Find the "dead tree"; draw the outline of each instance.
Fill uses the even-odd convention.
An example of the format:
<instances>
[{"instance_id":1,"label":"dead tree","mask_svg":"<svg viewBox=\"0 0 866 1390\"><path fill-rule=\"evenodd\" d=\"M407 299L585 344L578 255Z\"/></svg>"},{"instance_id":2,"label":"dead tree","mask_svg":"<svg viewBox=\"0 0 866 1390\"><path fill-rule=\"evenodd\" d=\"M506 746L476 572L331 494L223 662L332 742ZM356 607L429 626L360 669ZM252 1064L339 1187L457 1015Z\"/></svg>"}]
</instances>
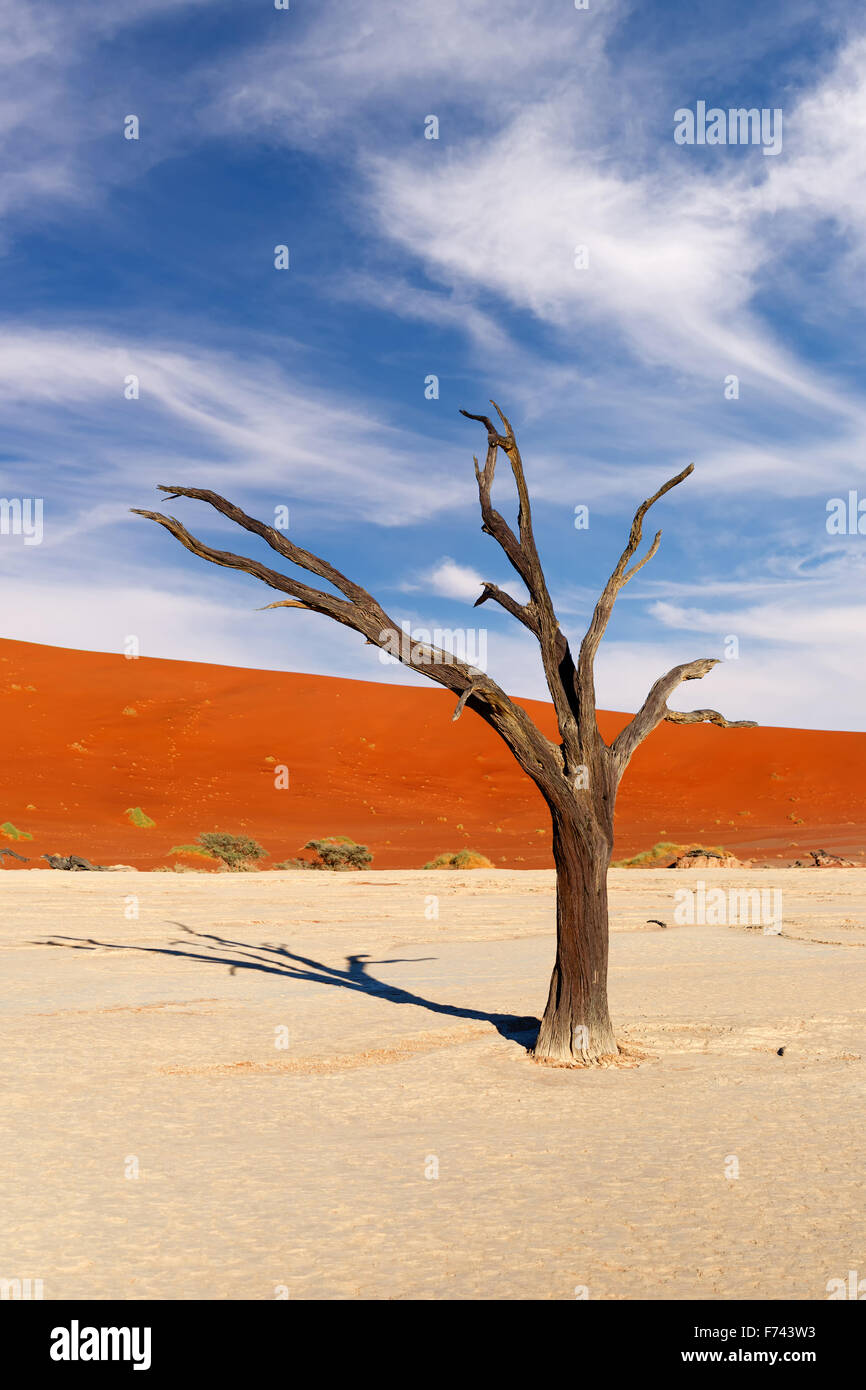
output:
<instances>
[{"instance_id":1,"label":"dead tree","mask_svg":"<svg viewBox=\"0 0 866 1390\"><path fill-rule=\"evenodd\" d=\"M635 749L659 723L711 723L724 727L753 727L753 721L729 721L711 708L684 713L668 709L667 699L682 682L703 677L717 662L706 657L675 667L655 683L639 710L609 746L603 740L596 719L594 661L619 592L656 553L662 533L658 531L643 558L634 560L642 539L643 520L651 506L694 471L692 463L638 507L625 548L598 601L575 662L555 613L533 535L529 493L513 428L494 401L501 429L486 416L460 412L485 426L488 447L483 468L475 457L483 530L497 541L529 594L522 603L494 583L485 583L475 606L493 600L531 632L538 644L559 730L558 745L543 735L525 710L483 672L443 650L407 638L372 595L329 563L210 490L160 485L171 497L202 500L244 529L262 538L279 556L332 587L333 593L271 568L257 560L212 548L195 537L174 517L135 508L137 514L159 523L192 553L215 564L247 573L288 597L266 606L296 608L320 613L352 629L458 696L454 719L468 706L499 734L526 775L536 784L551 813L557 888L557 948L549 994L535 1049L536 1058L563 1064L587 1064L617 1054L607 1001L608 939L607 873L612 849L614 807L619 781ZM517 534L494 507L491 498L497 455L501 449L510 463L519 499Z\"/></svg>"}]
</instances>

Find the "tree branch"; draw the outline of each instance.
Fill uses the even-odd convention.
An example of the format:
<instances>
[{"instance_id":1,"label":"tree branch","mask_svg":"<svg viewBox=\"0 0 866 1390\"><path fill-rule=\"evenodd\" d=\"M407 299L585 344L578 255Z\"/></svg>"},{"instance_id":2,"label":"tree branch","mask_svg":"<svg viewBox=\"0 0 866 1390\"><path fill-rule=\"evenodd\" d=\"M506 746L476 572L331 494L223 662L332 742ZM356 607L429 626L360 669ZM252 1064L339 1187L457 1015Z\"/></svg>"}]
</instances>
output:
<instances>
[{"instance_id":1,"label":"tree branch","mask_svg":"<svg viewBox=\"0 0 866 1390\"><path fill-rule=\"evenodd\" d=\"M162 526L192 553L217 565L245 572L271 587L292 595L302 606L331 617L345 625L356 626L352 620L357 604L327 593L276 571L253 559L213 548L193 536L176 518L144 509L130 509L136 514L156 522ZM366 595L372 605L376 602Z\"/></svg>"},{"instance_id":2,"label":"tree branch","mask_svg":"<svg viewBox=\"0 0 866 1390\"><path fill-rule=\"evenodd\" d=\"M452 716L452 722L458 720L469 698L476 693L476 686L468 686L461 694Z\"/></svg>"},{"instance_id":3,"label":"tree branch","mask_svg":"<svg viewBox=\"0 0 866 1390\"><path fill-rule=\"evenodd\" d=\"M661 722L688 723L712 722L723 727L756 727L755 721L729 721L714 710L700 710L687 713L669 710L666 703L669 696L683 681L702 678L718 663L718 659L703 658L678 666L664 675L654 684L640 709L612 743L610 747L610 754L621 774L636 748Z\"/></svg>"},{"instance_id":4,"label":"tree branch","mask_svg":"<svg viewBox=\"0 0 866 1390\"><path fill-rule=\"evenodd\" d=\"M460 413L467 418L479 421L485 425L488 437L487 455L483 469L479 467L477 456L473 458L482 516L482 530L494 537L517 573L529 588L529 566L517 537L503 517L492 505L491 497L498 447L504 447L507 441L496 430L488 417L471 413L461 409Z\"/></svg>"},{"instance_id":5,"label":"tree branch","mask_svg":"<svg viewBox=\"0 0 866 1390\"><path fill-rule=\"evenodd\" d=\"M177 496L203 500L247 530L265 539L270 547L309 572L337 586L345 597L338 597L271 568L254 559L211 547L190 533L178 519L145 509L132 509L134 513L159 524L192 553L216 565L244 572L272 588L292 596L265 606L299 608L323 614L363 635L368 642L396 657L403 664L459 695L458 711L468 703L500 734L521 766L542 789L552 786L561 774L558 750L541 732L524 709L512 701L494 680L449 652L415 640L400 629L371 594L320 557L297 546L273 528L256 520L217 494L206 490L177 487L160 488Z\"/></svg>"},{"instance_id":6,"label":"tree branch","mask_svg":"<svg viewBox=\"0 0 866 1390\"><path fill-rule=\"evenodd\" d=\"M528 589L531 601L526 605L520 605L495 586L486 584L479 603L493 598L536 636L539 643L545 676L557 718L566 767L587 761L589 754L583 748L578 720L573 675L574 668L567 641L560 628L549 593L534 538L530 499L521 457L511 424L495 401L491 402L505 428L501 434L489 417L460 410L464 417L482 422L487 431L488 443L487 456L483 469L474 458L484 532L493 536ZM491 498L498 449L503 450L508 458L518 493L518 536L493 506Z\"/></svg>"},{"instance_id":7,"label":"tree branch","mask_svg":"<svg viewBox=\"0 0 866 1390\"><path fill-rule=\"evenodd\" d=\"M485 582L475 607L493 599L537 638L562 741L559 749L542 734L523 707L510 699L490 677L446 651L421 642L402 632L370 593L323 558L299 546L275 528L247 515L243 510L211 490L160 484L160 490L172 497L204 501L222 515L265 541L274 552L338 591L328 592L248 557L217 549L196 538L175 517L136 508L135 513L159 524L192 553L216 565L246 573L288 597L266 605L318 612L361 634L370 643L459 696L453 719L469 704L501 736L523 769L553 805L576 767L589 769L590 784L598 786L606 814L611 814L617 781L637 745L660 723L713 723L720 727L753 727L753 721L729 721L715 710L671 711L666 698L683 681L703 677L717 662L706 658L675 668L655 683L641 708L608 750L597 727L593 663L619 591L656 554L662 534L659 530L645 555L631 564L642 540L643 519L652 505L693 471L691 463L638 508L623 552L598 601L581 646L577 668L556 617L534 539L529 493L512 425L494 401L502 431L486 415L461 414L483 424L487 432L487 457L483 468L474 459L484 531L493 536L528 589L529 602L521 603L494 583ZM491 497L499 448L508 456L518 493L518 529L517 534L493 506Z\"/></svg>"},{"instance_id":8,"label":"tree branch","mask_svg":"<svg viewBox=\"0 0 866 1390\"><path fill-rule=\"evenodd\" d=\"M657 552L662 534L661 529L657 532L646 555L629 569L628 564L641 543L644 517L655 502L692 473L694 466L691 462L685 469L661 486L655 494L640 505L635 514L626 546L597 603L589 626L581 644L577 667L577 682L580 720L582 724L595 719L594 660L609 621L618 593L629 581Z\"/></svg>"},{"instance_id":9,"label":"tree branch","mask_svg":"<svg viewBox=\"0 0 866 1390\"><path fill-rule=\"evenodd\" d=\"M538 638L539 632L537 616L530 605L521 604L505 591L492 583L485 581L482 593L473 606L478 607L491 598L512 615Z\"/></svg>"},{"instance_id":10,"label":"tree branch","mask_svg":"<svg viewBox=\"0 0 866 1390\"><path fill-rule=\"evenodd\" d=\"M158 484L158 490L170 493L172 498L182 497L206 502L216 510L243 528L261 537L275 551L301 568L330 583L352 601L374 601L367 591L349 579L326 560L294 544L281 531L248 515L241 509L211 490Z\"/></svg>"},{"instance_id":11,"label":"tree branch","mask_svg":"<svg viewBox=\"0 0 866 1390\"><path fill-rule=\"evenodd\" d=\"M667 710L664 716L664 721L678 724L711 723L723 728L749 728L758 727L757 722L749 720L729 720L717 711L710 709L702 709L694 711L686 712Z\"/></svg>"}]
</instances>

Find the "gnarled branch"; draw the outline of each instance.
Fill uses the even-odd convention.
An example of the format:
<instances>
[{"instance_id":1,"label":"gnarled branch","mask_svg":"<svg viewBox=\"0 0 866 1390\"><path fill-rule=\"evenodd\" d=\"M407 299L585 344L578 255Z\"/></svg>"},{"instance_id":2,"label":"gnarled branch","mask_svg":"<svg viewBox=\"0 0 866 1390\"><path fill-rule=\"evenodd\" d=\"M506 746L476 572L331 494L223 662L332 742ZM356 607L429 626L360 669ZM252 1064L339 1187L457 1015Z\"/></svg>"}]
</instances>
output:
<instances>
[{"instance_id":1,"label":"gnarled branch","mask_svg":"<svg viewBox=\"0 0 866 1390\"><path fill-rule=\"evenodd\" d=\"M560 794L570 768L587 765L591 781L613 788L636 746L661 722L684 723L710 722L722 727L752 727L752 721L729 721L713 709L682 713L667 709L667 696L682 681L703 676L716 662L707 658L675 668L655 683L641 708L608 750L597 728L593 662L619 591L656 553L662 532L657 533L645 556L630 564L641 543L644 516L655 502L692 472L692 464L666 483L637 509L625 548L598 601L580 651L577 669L556 617L534 539L530 501L520 454L511 424L494 401L502 430L485 415L461 414L483 424L487 432L487 457L483 468L474 460L484 530L495 538L529 591L529 602L521 603L494 583L485 582L476 606L492 599L530 630L539 643L546 679L556 713L562 745L558 750L541 732L523 708L511 700L493 680L452 654L407 638L370 593L323 558L295 544L285 534L245 513L242 509L211 490L162 484L160 490L172 497L204 501L228 519L264 540L278 555L337 590L331 593L248 557L216 549L191 534L177 518L138 508L135 513L160 524L192 553L216 565L238 570L289 596L265 606L295 608L320 613L360 633L370 643L458 695L455 719L468 703L500 734L518 761L546 795L555 787ZM519 499L517 534L493 506L491 496L498 450L507 453Z\"/></svg>"},{"instance_id":2,"label":"gnarled branch","mask_svg":"<svg viewBox=\"0 0 866 1390\"><path fill-rule=\"evenodd\" d=\"M505 591L495 584L485 581L483 585L483 591L473 606L478 607L490 599L496 602L526 627L537 637L539 633L539 628L537 616L531 605L522 604Z\"/></svg>"},{"instance_id":3,"label":"gnarled branch","mask_svg":"<svg viewBox=\"0 0 866 1390\"><path fill-rule=\"evenodd\" d=\"M326 560L296 545L281 531L246 514L243 510L211 490L168 485L158 485L158 490L168 493L173 498L185 498L204 501L241 527L261 537L276 552L301 568L330 583L351 601L375 603L371 595L359 585L350 580Z\"/></svg>"},{"instance_id":4,"label":"gnarled branch","mask_svg":"<svg viewBox=\"0 0 866 1390\"><path fill-rule=\"evenodd\" d=\"M642 706L610 746L610 754L621 774L637 746L662 722L687 723L711 722L726 727L756 727L754 721L728 721L715 710L703 710L684 713L667 709L667 698L683 681L703 678L719 661L715 658L701 658L674 668L655 682Z\"/></svg>"},{"instance_id":5,"label":"gnarled branch","mask_svg":"<svg viewBox=\"0 0 866 1390\"><path fill-rule=\"evenodd\" d=\"M483 423L487 431L488 441L487 455L483 469L479 466L477 457L473 458L482 516L482 529L496 539L512 566L526 585L533 597L530 581L532 574L529 556L525 553L520 541L503 517L492 505L491 495L498 448L506 448L509 440L498 433L489 417L470 413L461 409L460 413L466 417Z\"/></svg>"},{"instance_id":6,"label":"gnarled branch","mask_svg":"<svg viewBox=\"0 0 866 1390\"><path fill-rule=\"evenodd\" d=\"M748 720L729 720L717 711L710 709L702 709L687 712L667 710L664 716L664 721L679 724L710 723L723 728L749 728L758 727L756 721Z\"/></svg>"},{"instance_id":7,"label":"gnarled branch","mask_svg":"<svg viewBox=\"0 0 866 1390\"><path fill-rule=\"evenodd\" d=\"M456 707L452 715L452 722L458 720L469 698L477 693L477 687L473 685L466 688L460 696Z\"/></svg>"},{"instance_id":8,"label":"gnarled branch","mask_svg":"<svg viewBox=\"0 0 866 1390\"><path fill-rule=\"evenodd\" d=\"M247 573L270 587L292 596L265 607L292 607L320 613L360 633L367 641L394 656L404 664L458 695L460 711L468 703L500 734L523 769L541 785L553 783L559 774L559 754L522 707L513 702L494 680L451 653L417 641L406 635L367 590L348 578L321 557L294 544L275 529L254 519L217 493L201 489L161 486L161 490L179 497L205 501L223 515L267 541L271 548L307 571L339 588L343 596L334 595L269 567L252 558L213 548L190 533L177 518L144 509L132 509L134 513L161 525L190 552L214 564Z\"/></svg>"},{"instance_id":9,"label":"gnarled branch","mask_svg":"<svg viewBox=\"0 0 866 1390\"><path fill-rule=\"evenodd\" d=\"M361 604L334 596L275 570L254 559L211 547L191 534L177 518L144 509L130 509L136 514L156 522L162 526L192 553L217 565L245 572L271 587L289 594L301 603L285 606L301 606L328 616L345 625L356 627L358 614L362 611ZM368 595L370 606L369 618L373 621L375 601Z\"/></svg>"},{"instance_id":10,"label":"gnarled branch","mask_svg":"<svg viewBox=\"0 0 866 1390\"><path fill-rule=\"evenodd\" d=\"M491 401L504 427L504 434L497 429L489 417L460 410L465 417L481 422L487 430L488 444L487 455L483 470L474 459L484 531L494 537L529 591L530 604L520 605L494 586L486 584L479 602L493 598L536 636L539 643L545 677L557 717L566 766L584 761L591 755L582 748L574 680L574 667L567 640L561 631L549 592L534 538L530 499L521 457L511 424L495 401ZM518 493L518 535L493 506L491 497L497 453L501 448L508 458Z\"/></svg>"},{"instance_id":11,"label":"gnarled branch","mask_svg":"<svg viewBox=\"0 0 866 1390\"><path fill-rule=\"evenodd\" d=\"M695 465L691 464L659 488L655 494L640 505L635 514L626 546L597 603L589 626L581 644L577 667L577 684L579 703L579 717L582 724L595 719L594 661L619 593L630 580L657 552L662 534L661 529L657 532L646 555L628 569L629 563L641 543L644 517L656 501L691 474Z\"/></svg>"}]
</instances>

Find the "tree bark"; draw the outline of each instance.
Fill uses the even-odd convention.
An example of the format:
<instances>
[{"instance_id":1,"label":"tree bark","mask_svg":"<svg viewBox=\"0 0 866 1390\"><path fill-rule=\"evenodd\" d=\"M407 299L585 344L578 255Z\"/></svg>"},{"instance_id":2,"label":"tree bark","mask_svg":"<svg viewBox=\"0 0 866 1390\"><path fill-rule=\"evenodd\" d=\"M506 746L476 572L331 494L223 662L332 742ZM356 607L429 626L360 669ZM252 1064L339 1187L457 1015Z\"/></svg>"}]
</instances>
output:
<instances>
[{"instance_id":1,"label":"tree bark","mask_svg":"<svg viewBox=\"0 0 866 1390\"><path fill-rule=\"evenodd\" d=\"M565 1065L590 1064L618 1053L607 1004L608 942L607 874L612 846L612 836L593 814L579 805L551 806L553 822L553 851L556 870L557 947L548 999L534 1051L536 1059Z\"/></svg>"}]
</instances>

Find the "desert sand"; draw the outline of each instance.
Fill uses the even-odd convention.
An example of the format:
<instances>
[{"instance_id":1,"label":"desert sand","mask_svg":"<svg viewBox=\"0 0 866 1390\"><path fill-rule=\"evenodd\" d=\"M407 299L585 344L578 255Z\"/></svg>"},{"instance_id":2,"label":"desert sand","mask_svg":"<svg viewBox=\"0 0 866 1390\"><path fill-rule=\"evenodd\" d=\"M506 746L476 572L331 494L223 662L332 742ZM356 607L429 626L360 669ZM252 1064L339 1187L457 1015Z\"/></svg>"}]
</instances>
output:
<instances>
[{"instance_id":1,"label":"desert sand","mask_svg":"<svg viewBox=\"0 0 866 1390\"><path fill-rule=\"evenodd\" d=\"M376 868L420 868L442 851L477 850L498 867L551 868L550 820L546 807L496 735L470 711L453 724L454 696L429 685L420 688L76 651L0 639L0 726L4 731L0 781L0 847L9 846L40 864L42 854L81 855L96 863L158 868L175 863L170 851L213 829L254 836L269 852L271 865L292 857L311 838L342 834L370 846ZM866 734L772 729L723 730L709 725L662 725L637 752L621 786L617 805L615 858L629 857L663 841L727 848L739 857L788 863L819 847L866 864ZM554 736L552 708L544 703L523 701L541 728ZM631 716L601 711L600 728L609 741ZM33 837L18 842L2 829L8 825ZM287 768L289 787L275 787L275 772ZM128 812L142 810L146 823L133 824ZM7 857L6 870L23 868Z\"/></svg>"},{"instance_id":2,"label":"desert sand","mask_svg":"<svg viewBox=\"0 0 866 1390\"><path fill-rule=\"evenodd\" d=\"M828 1280L866 1271L862 1209L866 938L866 870L612 871L611 1011L632 1065L593 1070L541 1068L524 1050L545 997L553 952L553 874L543 871L195 874L19 872L0 876L3 1091L1 1276L43 1280L45 1298L573 1299L826 1298ZM780 887L784 905L781 935L741 926L675 924L674 891L700 879L712 884Z\"/></svg>"}]
</instances>

